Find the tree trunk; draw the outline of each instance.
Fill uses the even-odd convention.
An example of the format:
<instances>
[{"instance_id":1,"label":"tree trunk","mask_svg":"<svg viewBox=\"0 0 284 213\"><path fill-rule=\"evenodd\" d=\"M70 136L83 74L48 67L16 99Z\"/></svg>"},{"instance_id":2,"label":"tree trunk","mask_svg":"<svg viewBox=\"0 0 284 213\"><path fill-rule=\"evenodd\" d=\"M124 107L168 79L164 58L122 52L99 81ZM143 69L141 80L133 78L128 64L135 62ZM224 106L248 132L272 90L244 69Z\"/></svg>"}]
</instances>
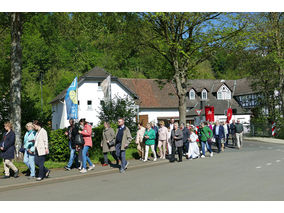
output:
<instances>
[{"instance_id":1,"label":"tree trunk","mask_svg":"<svg viewBox=\"0 0 284 213\"><path fill-rule=\"evenodd\" d=\"M186 124L186 95L182 95L184 96L179 97L179 114L180 124L182 123Z\"/></svg>"},{"instance_id":2,"label":"tree trunk","mask_svg":"<svg viewBox=\"0 0 284 213\"><path fill-rule=\"evenodd\" d=\"M178 100L179 98L179 118L180 124L182 123L186 124L186 101L187 85L186 68L184 68L180 69L179 65L178 60L175 60L174 63L175 75L174 77L176 85Z\"/></svg>"},{"instance_id":3,"label":"tree trunk","mask_svg":"<svg viewBox=\"0 0 284 213\"><path fill-rule=\"evenodd\" d=\"M21 13L12 13L11 16L11 81L10 85L11 99L10 107L11 111L11 116L10 116L13 127L16 137L16 150L17 156L22 143L21 140L21 74L22 52L20 42L22 31L21 17Z\"/></svg>"}]
</instances>

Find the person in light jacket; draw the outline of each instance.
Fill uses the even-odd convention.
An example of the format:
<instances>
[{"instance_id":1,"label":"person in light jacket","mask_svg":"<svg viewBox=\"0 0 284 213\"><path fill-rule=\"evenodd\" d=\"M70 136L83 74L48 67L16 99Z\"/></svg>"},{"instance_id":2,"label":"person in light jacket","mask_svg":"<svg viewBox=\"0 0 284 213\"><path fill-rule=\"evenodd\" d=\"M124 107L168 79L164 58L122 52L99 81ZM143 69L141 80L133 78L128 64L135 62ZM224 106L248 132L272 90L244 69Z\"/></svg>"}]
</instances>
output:
<instances>
[{"instance_id":1,"label":"person in light jacket","mask_svg":"<svg viewBox=\"0 0 284 213\"><path fill-rule=\"evenodd\" d=\"M164 121L160 121L160 123L159 121L160 127L158 131L158 145L160 152L160 157L161 159L165 159L166 155L166 144L168 140L168 131L166 127L165 128L165 124Z\"/></svg>"},{"instance_id":2,"label":"person in light jacket","mask_svg":"<svg viewBox=\"0 0 284 213\"><path fill-rule=\"evenodd\" d=\"M87 168L87 163L88 161L89 165L88 171L93 170L95 167L95 165L93 164L88 156L88 151L92 146L92 128L86 120L86 119L82 118L84 119L80 119L79 123L83 126L83 130L79 130L78 133L82 135L85 143L83 148L82 151L82 168L80 172L81 173L86 173L87 171L86 166Z\"/></svg>"},{"instance_id":3,"label":"person in light jacket","mask_svg":"<svg viewBox=\"0 0 284 213\"><path fill-rule=\"evenodd\" d=\"M140 158L140 160L144 160L145 154L145 143L144 138L145 128L142 126L142 122L141 122L139 123L138 124L138 129L136 137L136 141L138 153Z\"/></svg>"},{"instance_id":4,"label":"person in light jacket","mask_svg":"<svg viewBox=\"0 0 284 213\"><path fill-rule=\"evenodd\" d=\"M157 156L154 148L156 137L156 136L155 132L153 128L151 128L151 124L149 123L147 123L146 128L146 130L144 134L146 149L145 157L144 161L145 163L148 159L148 154L150 146L153 153L154 157L154 158L153 162L157 160Z\"/></svg>"},{"instance_id":5,"label":"person in light jacket","mask_svg":"<svg viewBox=\"0 0 284 213\"><path fill-rule=\"evenodd\" d=\"M15 134L12 129L12 125L11 122L5 122L4 125L4 127L6 131L4 134L2 142L0 144L1 156L3 159L3 161L5 176L3 176L3 179L9 178L10 176L10 167L14 172L14 178L17 178L19 173L19 171L12 162L12 159L14 159L15 145Z\"/></svg>"},{"instance_id":6,"label":"person in light jacket","mask_svg":"<svg viewBox=\"0 0 284 213\"><path fill-rule=\"evenodd\" d=\"M39 175L37 179L35 180L40 181L43 179L48 177L50 173L50 170L49 170L44 166L46 155L50 154L49 153L48 140L48 136L46 130L42 127L42 123L37 120L36 119L33 123L34 128L37 132L35 138L35 162L36 164L39 168Z\"/></svg>"},{"instance_id":7,"label":"person in light jacket","mask_svg":"<svg viewBox=\"0 0 284 213\"><path fill-rule=\"evenodd\" d=\"M115 144L112 146L109 145L109 143L115 140L115 133L114 129L110 127L110 123L107 121L105 121L104 124L105 130L104 128L102 138L101 145L102 149L103 147L104 163L102 166L108 166L108 159L107 155L109 151L113 157L116 161L117 166L118 164L118 159L115 152Z\"/></svg>"},{"instance_id":8,"label":"person in light jacket","mask_svg":"<svg viewBox=\"0 0 284 213\"><path fill-rule=\"evenodd\" d=\"M183 134L182 130L179 129L178 123L174 123L174 128L171 133L172 152L171 162L173 162L175 158L175 150L177 147L179 159L178 162L182 162L182 157L183 141Z\"/></svg>"},{"instance_id":9,"label":"person in light jacket","mask_svg":"<svg viewBox=\"0 0 284 213\"><path fill-rule=\"evenodd\" d=\"M35 178L35 142L36 130L35 132L33 126L32 122L30 122L26 124L26 127L27 131L24 137L24 149L25 149L23 162L26 164L30 171L30 175L29 179Z\"/></svg>"},{"instance_id":10,"label":"person in light jacket","mask_svg":"<svg viewBox=\"0 0 284 213\"><path fill-rule=\"evenodd\" d=\"M118 123L119 127L116 132L116 154L119 159L120 159L121 163L120 173L125 173L126 168L127 170L128 162L126 161L126 157L125 152L132 139L131 134L129 128L124 125L125 122L123 118L119 118L121 119L118 119Z\"/></svg>"}]
</instances>

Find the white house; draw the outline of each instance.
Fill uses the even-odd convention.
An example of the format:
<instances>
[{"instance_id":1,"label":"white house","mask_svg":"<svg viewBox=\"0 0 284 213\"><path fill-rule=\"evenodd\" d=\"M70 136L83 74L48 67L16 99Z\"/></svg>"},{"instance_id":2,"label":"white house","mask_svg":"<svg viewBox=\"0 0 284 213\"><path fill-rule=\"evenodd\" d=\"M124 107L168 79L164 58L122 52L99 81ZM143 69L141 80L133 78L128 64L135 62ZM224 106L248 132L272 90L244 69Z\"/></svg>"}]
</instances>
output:
<instances>
[{"instance_id":1,"label":"white house","mask_svg":"<svg viewBox=\"0 0 284 213\"><path fill-rule=\"evenodd\" d=\"M226 120L225 111L230 106L233 110L233 119L240 119L242 123L250 123L250 109L245 107L243 100L249 95L254 97L254 93L249 85L248 79L241 79L236 81L230 80L223 81L217 80L202 80L198 79L189 81L191 86L188 91L187 100L187 122L198 124L200 120L204 120L204 106L209 105L215 107L215 120ZM167 121L171 118L179 119L178 104L178 99L174 85L165 80L149 79L136 79L118 78L111 76L111 90L112 98L113 96L134 98L137 105L137 119L145 124L152 121L157 123L161 120ZM100 101L104 101L104 95L101 86L102 81L110 75L103 69L96 67L87 73L79 79L78 84L79 118L86 118L94 127L99 123L98 114L100 105ZM64 99L67 89L63 91L52 100L52 128L55 129L67 127L69 123L67 119L66 110ZM201 115L197 116L195 109L202 109Z\"/></svg>"}]
</instances>

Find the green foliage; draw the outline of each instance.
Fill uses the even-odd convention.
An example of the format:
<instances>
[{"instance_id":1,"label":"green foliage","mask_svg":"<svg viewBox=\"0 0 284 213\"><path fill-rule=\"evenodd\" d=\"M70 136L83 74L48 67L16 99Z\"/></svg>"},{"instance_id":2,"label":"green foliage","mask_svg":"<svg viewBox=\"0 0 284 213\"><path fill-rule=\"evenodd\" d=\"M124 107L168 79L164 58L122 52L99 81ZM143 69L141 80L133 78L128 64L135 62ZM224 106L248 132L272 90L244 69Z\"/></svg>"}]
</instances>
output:
<instances>
[{"instance_id":1,"label":"green foliage","mask_svg":"<svg viewBox=\"0 0 284 213\"><path fill-rule=\"evenodd\" d=\"M136 133L137 127L135 120L134 120L137 114L136 108L135 107L136 105L134 101L127 97L125 98L116 97L111 100L112 101L102 102L100 108L99 116L98 116L102 124L104 121L108 121L112 123L117 123L118 119L120 118L124 118L125 122L125 124L130 130L132 134Z\"/></svg>"},{"instance_id":2,"label":"green foliage","mask_svg":"<svg viewBox=\"0 0 284 213\"><path fill-rule=\"evenodd\" d=\"M50 160L57 162L60 162L67 161L69 158L70 153L68 139L66 135L64 134L66 130L67 129L59 129L57 130L52 130L49 134L49 150L50 152L48 156Z\"/></svg>"}]
</instances>

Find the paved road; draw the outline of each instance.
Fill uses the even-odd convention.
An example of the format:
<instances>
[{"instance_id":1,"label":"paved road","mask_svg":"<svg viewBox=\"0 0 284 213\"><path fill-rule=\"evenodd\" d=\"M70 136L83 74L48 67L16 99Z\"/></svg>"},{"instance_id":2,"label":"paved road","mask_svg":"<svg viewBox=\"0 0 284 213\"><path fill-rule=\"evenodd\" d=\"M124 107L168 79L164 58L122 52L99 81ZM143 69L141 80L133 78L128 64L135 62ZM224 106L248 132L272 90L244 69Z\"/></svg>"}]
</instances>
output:
<instances>
[{"instance_id":1,"label":"paved road","mask_svg":"<svg viewBox=\"0 0 284 213\"><path fill-rule=\"evenodd\" d=\"M0 192L0 200L51 200L55 201L60 200L119 200L147 200L151 201L170 200L214 200L284 200L284 187L283 183L284 171L284 145L278 144L272 144L257 142L246 142L244 148L240 151L235 149L229 148L223 153L219 154L215 154L213 158L209 158L193 160L185 160L181 163L170 163L152 166L136 169L130 169L124 174L115 173L98 176L88 177L62 182L46 184L24 188Z\"/></svg>"}]
</instances>

